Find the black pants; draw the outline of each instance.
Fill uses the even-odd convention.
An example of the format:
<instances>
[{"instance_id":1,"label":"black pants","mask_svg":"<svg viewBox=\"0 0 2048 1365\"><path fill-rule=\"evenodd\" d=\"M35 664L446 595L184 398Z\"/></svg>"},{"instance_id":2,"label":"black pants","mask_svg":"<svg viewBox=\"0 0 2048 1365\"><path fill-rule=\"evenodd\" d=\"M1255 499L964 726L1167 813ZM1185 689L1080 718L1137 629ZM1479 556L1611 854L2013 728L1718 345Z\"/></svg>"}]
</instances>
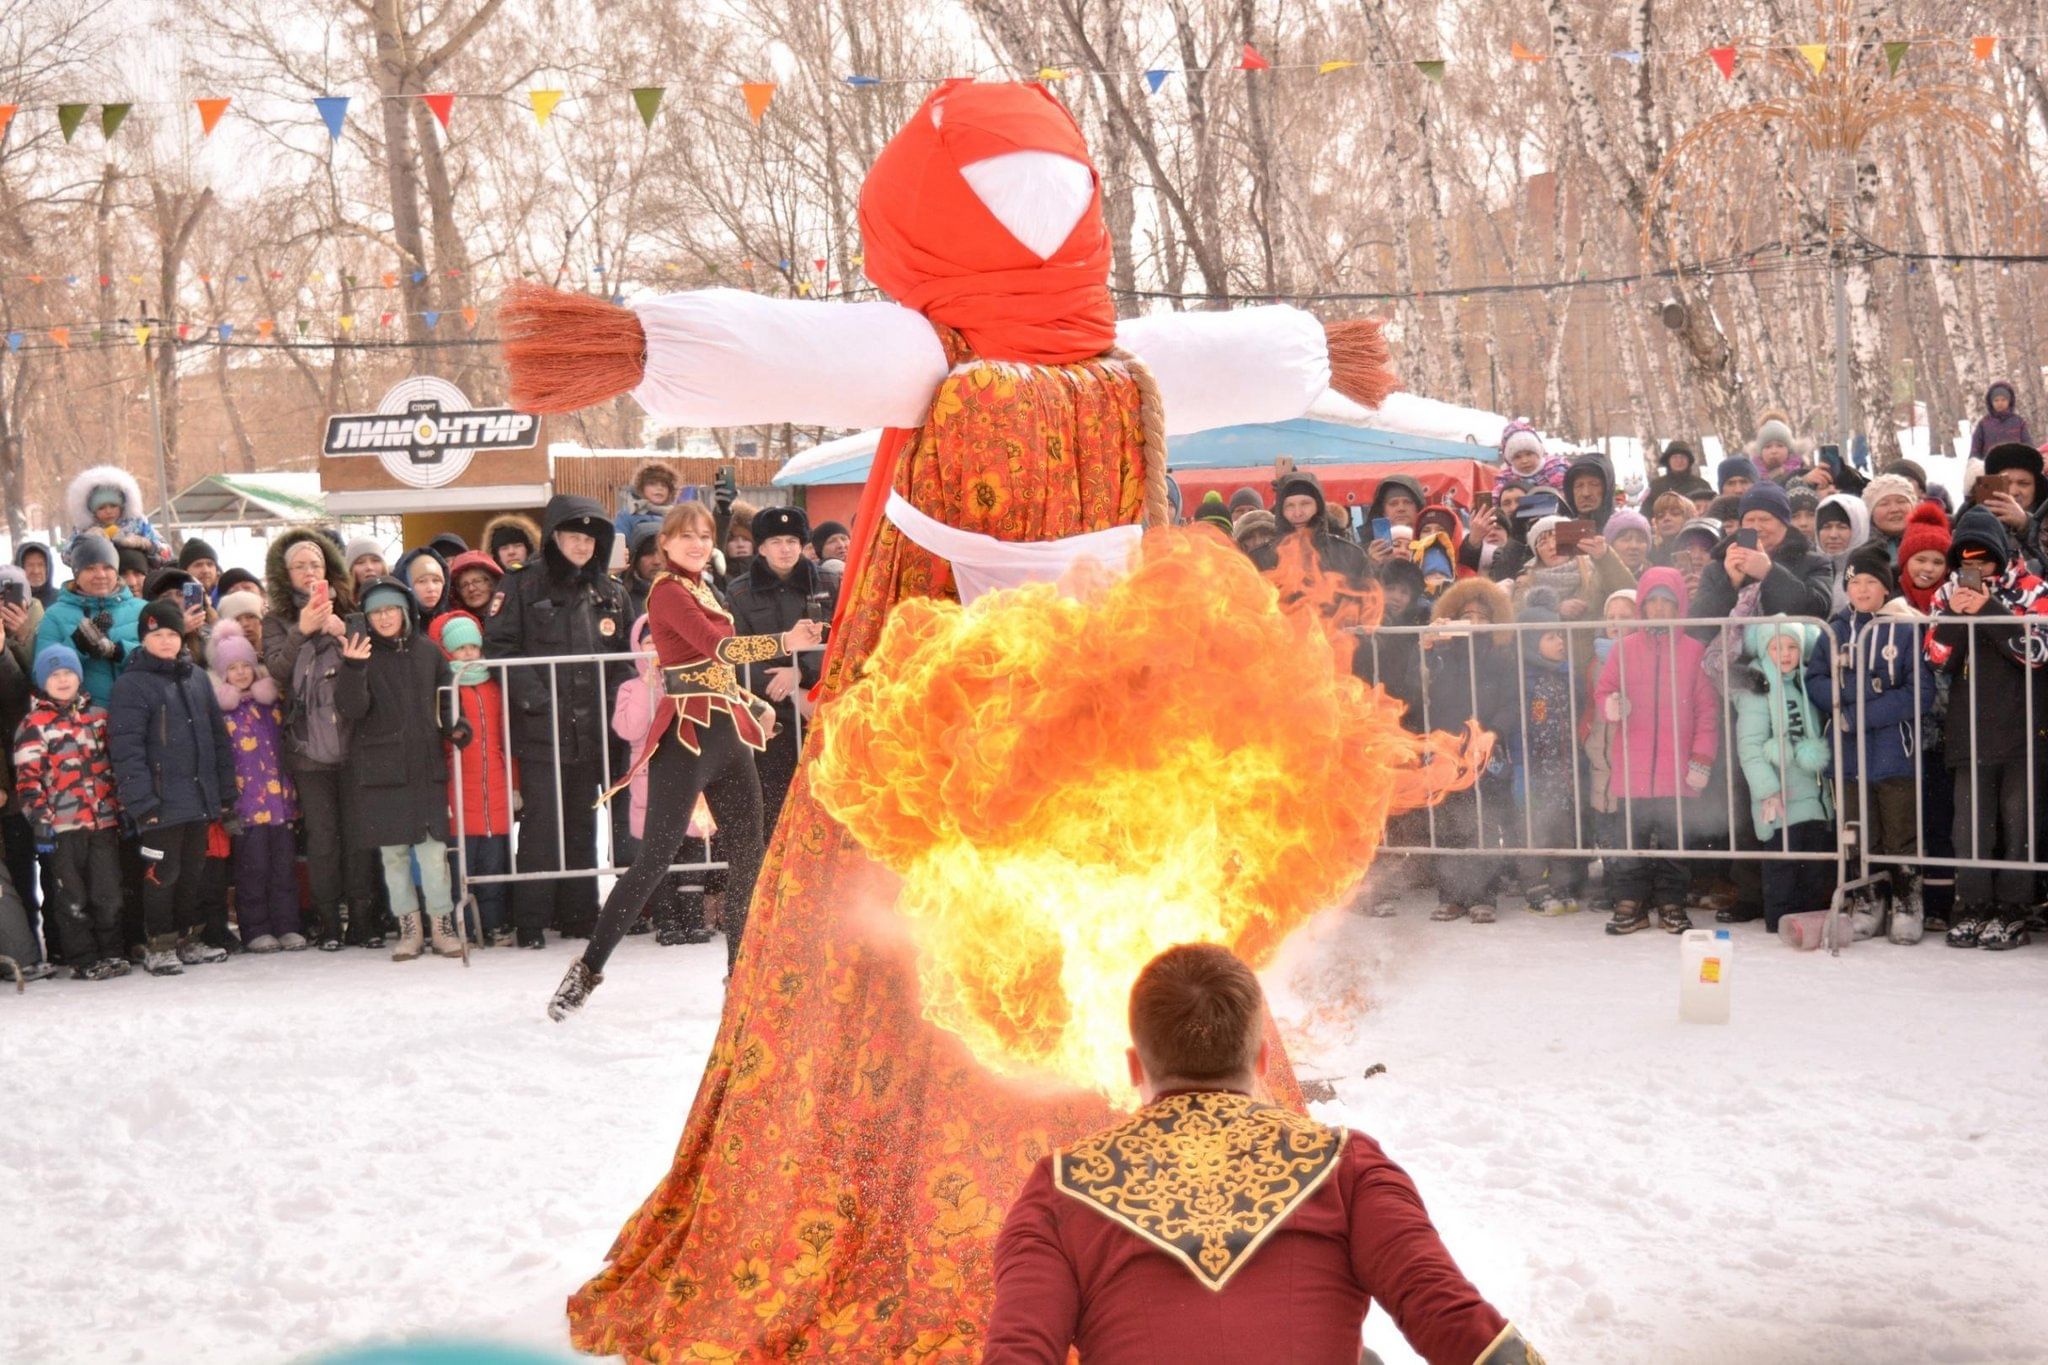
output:
<instances>
[{"instance_id":1,"label":"black pants","mask_svg":"<svg viewBox=\"0 0 2048 1365\"><path fill-rule=\"evenodd\" d=\"M295 771L294 776L300 803L313 911L310 926L313 938L341 938L343 931L342 906L344 899L353 912L350 928L357 941L368 936L377 880L375 850L349 850L345 836L344 774L340 768L317 768Z\"/></svg>"},{"instance_id":2,"label":"black pants","mask_svg":"<svg viewBox=\"0 0 2048 1365\"><path fill-rule=\"evenodd\" d=\"M684 840L689 818L700 792L705 798L719 829L719 840L729 865L723 904L729 968L737 959L763 854L761 789L753 751L739 737L729 717L714 712L711 725L698 730L701 753L692 755L670 731L663 734L649 763L646 814L640 853L630 869L614 883L583 958L593 972L600 972L609 955L665 876Z\"/></svg>"},{"instance_id":3,"label":"black pants","mask_svg":"<svg viewBox=\"0 0 2048 1365\"><path fill-rule=\"evenodd\" d=\"M1827 908L1835 886L1835 865L1829 862L1759 860L1766 928L1775 932L1783 915ZM1764 842L1765 848L1778 851L1817 852L1829 850L1833 844L1833 828L1827 821L1818 820L1795 823L1778 835Z\"/></svg>"},{"instance_id":4,"label":"black pants","mask_svg":"<svg viewBox=\"0 0 2048 1365\"><path fill-rule=\"evenodd\" d=\"M122 891L118 833L111 829L94 831L80 829L57 834L52 859L54 887L46 907L57 960L78 968L103 959L123 957L120 917Z\"/></svg>"},{"instance_id":5,"label":"black pants","mask_svg":"<svg viewBox=\"0 0 2048 1365\"><path fill-rule=\"evenodd\" d=\"M756 760L762 794L763 830L772 835L801 760L794 704L784 704L776 708L779 730Z\"/></svg>"},{"instance_id":6,"label":"black pants","mask_svg":"<svg viewBox=\"0 0 2048 1365\"><path fill-rule=\"evenodd\" d=\"M564 934L589 936L597 915L596 878L589 873L596 868L596 802L603 773L599 762L555 767L551 754L521 756L522 807L515 858L516 872L575 870L579 876L514 882L511 909L516 928L532 931L551 927ZM560 804L560 843L557 834L558 791Z\"/></svg>"},{"instance_id":7,"label":"black pants","mask_svg":"<svg viewBox=\"0 0 2048 1365\"><path fill-rule=\"evenodd\" d=\"M34 831L28 820L15 809L0 815L0 844L4 844L5 865L28 915L30 933L35 932L38 908L49 893L47 887L39 894L38 877L39 866L54 878L48 859L39 859L35 851ZM13 735L0 736L0 743L12 745Z\"/></svg>"},{"instance_id":8,"label":"black pants","mask_svg":"<svg viewBox=\"0 0 2048 1365\"><path fill-rule=\"evenodd\" d=\"M1631 838L1636 856L1616 856L1609 882L1612 897L1617 903L1626 901L1648 908L1684 905L1690 885L1690 875L1682 859L1641 856L1647 850L1680 848L1677 801L1673 798L1636 797L1624 804L1631 821Z\"/></svg>"},{"instance_id":9,"label":"black pants","mask_svg":"<svg viewBox=\"0 0 2048 1365\"><path fill-rule=\"evenodd\" d=\"M200 820L148 828L140 832L137 843L144 864L143 893L144 930L152 948L199 925L203 917L200 908L209 821Z\"/></svg>"},{"instance_id":10,"label":"black pants","mask_svg":"<svg viewBox=\"0 0 2048 1365\"><path fill-rule=\"evenodd\" d=\"M1955 771L1953 842L1957 858L2029 861L2031 844L2028 814L2029 764L2023 756L2007 760L1978 762L1972 769ZM2025 906L2032 902L2034 874L2022 869L1988 869L1965 867L1958 871L1955 894L1958 904L1980 908ZM2037 786L2036 806L2048 801L2048 783Z\"/></svg>"}]
</instances>

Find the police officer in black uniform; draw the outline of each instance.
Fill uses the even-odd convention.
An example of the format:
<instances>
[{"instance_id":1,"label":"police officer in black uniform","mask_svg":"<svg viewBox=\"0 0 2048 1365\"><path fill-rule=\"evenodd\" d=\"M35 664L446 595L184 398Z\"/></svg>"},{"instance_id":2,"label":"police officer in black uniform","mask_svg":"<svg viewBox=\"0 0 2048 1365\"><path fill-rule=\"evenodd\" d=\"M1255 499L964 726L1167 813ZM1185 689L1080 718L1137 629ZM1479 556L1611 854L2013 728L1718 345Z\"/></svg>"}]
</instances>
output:
<instances>
[{"instance_id":1,"label":"police officer in black uniform","mask_svg":"<svg viewBox=\"0 0 2048 1365\"><path fill-rule=\"evenodd\" d=\"M754 514L755 554L735 571L727 589L736 634L781 636L798 622L808 619L829 623L837 604L839 581L802 554L808 534L805 514L797 508L776 506ZM778 730L756 762L763 793L764 832L771 835L797 768L799 751L796 705L798 695L817 683L825 655L822 649L751 665L750 690L776 705Z\"/></svg>"},{"instance_id":2,"label":"police officer in black uniform","mask_svg":"<svg viewBox=\"0 0 2048 1365\"><path fill-rule=\"evenodd\" d=\"M594 869L597 864L595 803L604 782L609 719L617 688L629 675L629 605L625 590L607 571L616 531L598 503L588 498L557 494L544 508L541 556L501 579L485 627L486 658L510 659L618 653L621 662L519 667L505 671L513 753L521 765L522 810L515 861L517 872ZM595 924L598 902L595 876L515 882L511 907L520 947L541 948L549 925L566 937L588 938Z\"/></svg>"}]
</instances>

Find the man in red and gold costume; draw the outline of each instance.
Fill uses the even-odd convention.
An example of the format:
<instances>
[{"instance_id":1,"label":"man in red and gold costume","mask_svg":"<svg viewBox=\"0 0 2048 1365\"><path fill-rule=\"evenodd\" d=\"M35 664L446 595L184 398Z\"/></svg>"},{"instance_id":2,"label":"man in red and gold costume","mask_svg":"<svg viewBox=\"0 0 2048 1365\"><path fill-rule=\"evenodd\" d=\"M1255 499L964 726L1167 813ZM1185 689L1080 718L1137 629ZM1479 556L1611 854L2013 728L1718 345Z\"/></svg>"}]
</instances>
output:
<instances>
[{"instance_id":1,"label":"man in red and gold costume","mask_svg":"<svg viewBox=\"0 0 2048 1365\"><path fill-rule=\"evenodd\" d=\"M1131 991L1129 1068L1144 1104L1134 1116L1039 1160L1008 1215L996 1248L996 1294L984 1365L1065 1365L1074 1346L1088 1365L1221 1365L1265 1361L1310 1365L1358 1365L1362 1322L1373 1299L1386 1307L1412 1346L1431 1365L1541 1365L1541 1359L1460 1272L1432 1225L1411 1180L1371 1139L1259 1099L1269 1064L1263 993L1250 967L1218 944L1185 944L1166 950L1145 967Z\"/></svg>"},{"instance_id":2,"label":"man in red and gold costume","mask_svg":"<svg viewBox=\"0 0 2048 1365\"><path fill-rule=\"evenodd\" d=\"M1108 286L1110 250L1097 177L1076 124L1043 86L952 82L940 87L881 152L859 201L866 276L896 302L815 302L713 288L644 301L629 309L533 286L513 287L500 313L514 402L527 411L562 412L629 392L656 417L680 426L779 424L886 428L865 490L821 682L810 753L833 728L835 700L858 681L895 607L916 598L968 600L988 587L1053 576L1081 554L1109 564L1134 553L1142 526L1166 521L1165 437L1176 432L1297 417L1330 391L1373 405L1393 386L1373 323L1324 323L1286 306L1117 320ZM670 1172L620 1232L603 1270L569 1300L572 1341L581 1350L655 1361L781 1360L831 1355L864 1362L970 1360L979 1354L992 1288L992 1248L1006 1208L1039 1157L1112 1118L1109 1102L1085 1088L1026 1091L995 1076L921 1010L915 961L862 918L890 901L894 883L819 802L809 765L798 773L769 847L708 1065ZM1276 1042L1266 1084L1277 1104L1299 1106L1301 1096Z\"/></svg>"}]
</instances>

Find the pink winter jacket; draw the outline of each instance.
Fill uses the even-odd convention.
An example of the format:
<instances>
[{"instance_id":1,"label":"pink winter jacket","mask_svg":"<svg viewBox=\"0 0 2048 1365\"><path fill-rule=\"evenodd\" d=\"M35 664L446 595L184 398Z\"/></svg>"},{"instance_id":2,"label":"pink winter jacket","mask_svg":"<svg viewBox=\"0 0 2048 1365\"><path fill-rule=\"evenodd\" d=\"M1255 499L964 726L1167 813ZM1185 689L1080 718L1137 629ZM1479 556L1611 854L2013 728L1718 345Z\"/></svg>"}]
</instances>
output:
<instances>
[{"instance_id":1,"label":"pink winter jacket","mask_svg":"<svg viewBox=\"0 0 2048 1365\"><path fill-rule=\"evenodd\" d=\"M1609 697L1620 696L1625 712L1610 745L1613 794L1633 798L1675 797L1682 794L1689 762L1712 763L1719 747L1721 698L1703 670L1705 644L1679 631L1649 628L1628 632L1611 650L1594 689L1595 716L1605 716ZM1681 619L1687 613L1689 598L1681 576L1674 568L1648 568L1637 587L1639 603L1659 587L1676 592Z\"/></svg>"},{"instance_id":2,"label":"pink winter jacket","mask_svg":"<svg viewBox=\"0 0 2048 1365\"><path fill-rule=\"evenodd\" d=\"M662 695L657 673L649 666L643 666L627 681L621 685L614 701L612 727L615 734L631 746L630 814L629 821L631 835L637 840L643 836L649 777L641 758L655 737L650 733L656 706ZM632 649L637 653L649 650L647 618L643 615L635 623L630 636Z\"/></svg>"}]
</instances>

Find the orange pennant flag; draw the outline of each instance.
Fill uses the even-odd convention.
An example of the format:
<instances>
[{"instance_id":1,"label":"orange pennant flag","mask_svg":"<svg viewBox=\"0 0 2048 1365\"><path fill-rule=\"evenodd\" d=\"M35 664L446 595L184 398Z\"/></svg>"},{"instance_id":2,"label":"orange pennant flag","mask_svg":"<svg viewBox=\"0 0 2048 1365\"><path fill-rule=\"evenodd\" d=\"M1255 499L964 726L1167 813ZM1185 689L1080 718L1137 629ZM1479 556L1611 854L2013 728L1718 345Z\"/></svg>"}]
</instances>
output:
<instances>
[{"instance_id":1,"label":"orange pennant flag","mask_svg":"<svg viewBox=\"0 0 2048 1365\"><path fill-rule=\"evenodd\" d=\"M758 125L770 106L777 87L773 82L746 82L741 88L746 107L753 123Z\"/></svg>"},{"instance_id":2,"label":"orange pennant flag","mask_svg":"<svg viewBox=\"0 0 2048 1365\"><path fill-rule=\"evenodd\" d=\"M1998 40L1995 35L1977 35L1972 38L1972 51L1974 59L1980 63L1988 61L1993 54Z\"/></svg>"},{"instance_id":3,"label":"orange pennant flag","mask_svg":"<svg viewBox=\"0 0 2048 1365\"><path fill-rule=\"evenodd\" d=\"M258 321L257 328L260 339L269 339L274 331L275 324L273 320L264 319Z\"/></svg>"},{"instance_id":4,"label":"orange pennant flag","mask_svg":"<svg viewBox=\"0 0 2048 1365\"><path fill-rule=\"evenodd\" d=\"M68 349L70 338L70 328L62 326L49 328L49 336L61 349Z\"/></svg>"},{"instance_id":5,"label":"orange pennant flag","mask_svg":"<svg viewBox=\"0 0 2048 1365\"><path fill-rule=\"evenodd\" d=\"M209 137L231 102L230 98L204 98L195 100L202 127L202 135Z\"/></svg>"},{"instance_id":6,"label":"orange pennant flag","mask_svg":"<svg viewBox=\"0 0 2048 1365\"><path fill-rule=\"evenodd\" d=\"M454 94L450 92L425 93L420 96L437 118L444 130L448 129Z\"/></svg>"},{"instance_id":7,"label":"orange pennant flag","mask_svg":"<svg viewBox=\"0 0 2048 1365\"><path fill-rule=\"evenodd\" d=\"M1546 60L1547 54L1532 52L1518 41L1512 41L1510 52L1511 59L1531 63L1540 63Z\"/></svg>"},{"instance_id":8,"label":"orange pennant flag","mask_svg":"<svg viewBox=\"0 0 2048 1365\"><path fill-rule=\"evenodd\" d=\"M0 137L4 137L5 132L19 108L19 104L5 104L0 106Z\"/></svg>"},{"instance_id":9,"label":"orange pennant flag","mask_svg":"<svg viewBox=\"0 0 2048 1365\"><path fill-rule=\"evenodd\" d=\"M388 288L395 287L397 280L396 272L383 272L381 277L384 287Z\"/></svg>"},{"instance_id":10,"label":"orange pennant flag","mask_svg":"<svg viewBox=\"0 0 2048 1365\"><path fill-rule=\"evenodd\" d=\"M468 306L460 309L460 314L466 326L474 330L479 316L478 309L473 306Z\"/></svg>"}]
</instances>

